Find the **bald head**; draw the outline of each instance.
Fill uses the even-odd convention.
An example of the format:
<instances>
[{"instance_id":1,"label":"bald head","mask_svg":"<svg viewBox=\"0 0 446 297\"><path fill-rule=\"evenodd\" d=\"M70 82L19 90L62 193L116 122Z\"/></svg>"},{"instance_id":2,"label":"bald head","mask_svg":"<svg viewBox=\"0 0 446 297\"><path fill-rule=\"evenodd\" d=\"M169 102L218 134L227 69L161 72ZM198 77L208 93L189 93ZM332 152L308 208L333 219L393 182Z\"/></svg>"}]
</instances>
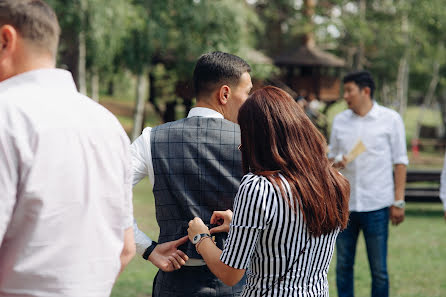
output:
<instances>
[{"instance_id":1,"label":"bald head","mask_svg":"<svg viewBox=\"0 0 446 297\"><path fill-rule=\"evenodd\" d=\"M0 27L7 25L12 26L25 41L36 50L43 53L48 54L54 59L56 58L57 49L59 40L60 29L56 14L51 7L41 0L0 0Z\"/></svg>"}]
</instances>

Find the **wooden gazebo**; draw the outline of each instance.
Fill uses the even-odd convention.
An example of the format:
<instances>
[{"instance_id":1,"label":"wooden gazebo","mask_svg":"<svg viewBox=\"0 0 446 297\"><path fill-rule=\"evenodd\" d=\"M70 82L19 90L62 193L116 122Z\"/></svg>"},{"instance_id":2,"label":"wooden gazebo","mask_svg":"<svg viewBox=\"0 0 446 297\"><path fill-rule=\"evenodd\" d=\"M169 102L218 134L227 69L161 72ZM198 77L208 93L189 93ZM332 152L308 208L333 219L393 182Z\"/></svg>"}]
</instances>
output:
<instances>
[{"instance_id":1,"label":"wooden gazebo","mask_svg":"<svg viewBox=\"0 0 446 297\"><path fill-rule=\"evenodd\" d=\"M274 60L276 65L282 69L282 75L281 79L292 89L298 94L305 97L311 96L314 98L324 102L329 102L336 101L340 95L340 70L346 65L344 60L330 53L323 51L315 45L310 43L307 43L292 51L289 51L276 57Z\"/></svg>"},{"instance_id":2,"label":"wooden gazebo","mask_svg":"<svg viewBox=\"0 0 446 297\"><path fill-rule=\"evenodd\" d=\"M340 91L341 83L340 79L341 73L341 69L346 65L344 60L330 53L324 51L316 46L312 34L306 34L303 39L303 45L295 49L286 52L277 56L274 60L276 65L282 69L280 79L294 91L298 96L302 96L309 102L314 100L318 100L325 103L325 107L321 111L322 115L312 119L315 124L326 137L328 137L328 122L325 117L330 106L340 98Z\"/></svg>"}]
</instances>

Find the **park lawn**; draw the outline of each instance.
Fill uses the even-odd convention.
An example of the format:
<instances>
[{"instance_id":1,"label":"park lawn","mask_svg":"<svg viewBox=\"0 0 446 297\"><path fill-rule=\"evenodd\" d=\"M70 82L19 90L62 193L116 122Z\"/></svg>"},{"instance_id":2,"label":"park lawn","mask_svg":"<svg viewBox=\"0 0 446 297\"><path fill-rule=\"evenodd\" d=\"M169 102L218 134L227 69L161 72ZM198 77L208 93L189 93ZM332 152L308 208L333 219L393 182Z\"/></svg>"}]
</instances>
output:
<instances>
[{"instance_id":1,"label":"park lawn","mask_svg":"<svg viewBox=\"0 0 446 297\"><path fill-rule=\"evenodd\" d=\"M390 297L446 297L446 223L443 217L442 205L438 203L408 203L405 222L399 226L390 226L389 245L389 253ZM138 254L132 261L119 278L112 292L112 297L135 297L150 296L153 279L156 273L156 269L150 262L144 261ZM153 196L150 189L149 183L146 179L136 186L134 190L134 212L140 229L146 232L150 236L156 238L159 231L155 218ZM370 286L371 282L363 237L360 236L356 257L355 274L355 288L356 296L370 296ZM330 288L330 296L337 296L336 291L334 270L336 261L332 260L328 276Z\"/></svg>"}]
</instances>

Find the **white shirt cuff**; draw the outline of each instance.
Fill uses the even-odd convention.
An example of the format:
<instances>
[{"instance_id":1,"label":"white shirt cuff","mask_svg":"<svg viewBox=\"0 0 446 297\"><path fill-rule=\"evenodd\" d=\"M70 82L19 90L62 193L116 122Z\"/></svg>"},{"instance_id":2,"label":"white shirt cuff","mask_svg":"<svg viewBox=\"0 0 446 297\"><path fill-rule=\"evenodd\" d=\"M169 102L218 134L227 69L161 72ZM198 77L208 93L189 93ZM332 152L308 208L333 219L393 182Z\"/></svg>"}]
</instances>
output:
<instances>
[{"instance_id":1,"label":"white shirt cuff","mask_svg":"<svg viewBox=\"0 0 446 297\"><path fill-rule=\"evenodd\" d=\"M134 220L133 226L134 232L135 242L137 254L142 255L148 247L152 244L152 240L143 232L139 229L137 225L136 220Z\"/></svg>"},{"instance_id":2,"label":"white shirt cuff","mask_svg":"<svg viewBox=\"0 0 446 297\"><path fill-rule=\"evenodd\" d=\"M393 164L403 164L407 166L409 163L409 161L407 155L405 156L401 156L397 158L396 157L393 161Z\"/></svg>"}]
</instances>

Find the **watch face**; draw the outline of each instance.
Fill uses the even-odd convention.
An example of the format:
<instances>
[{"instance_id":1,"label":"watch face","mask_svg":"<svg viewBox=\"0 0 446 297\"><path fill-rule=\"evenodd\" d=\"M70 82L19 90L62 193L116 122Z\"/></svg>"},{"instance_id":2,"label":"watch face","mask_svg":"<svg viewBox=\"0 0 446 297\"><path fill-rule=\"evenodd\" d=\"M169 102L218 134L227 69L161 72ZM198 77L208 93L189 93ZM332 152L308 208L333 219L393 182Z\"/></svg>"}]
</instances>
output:
<instances>
[{"instance_id":1,"label":"watch face","mask_svg":"<svg viewBox=\"0 0 446 297\"><path fill-rule=\"evenodd\" d=\"M201 237L200 234L198 234L194 236L192 242L194 244L198 243L198 241L199 241Z\"/></svg>"}]
</instances>

